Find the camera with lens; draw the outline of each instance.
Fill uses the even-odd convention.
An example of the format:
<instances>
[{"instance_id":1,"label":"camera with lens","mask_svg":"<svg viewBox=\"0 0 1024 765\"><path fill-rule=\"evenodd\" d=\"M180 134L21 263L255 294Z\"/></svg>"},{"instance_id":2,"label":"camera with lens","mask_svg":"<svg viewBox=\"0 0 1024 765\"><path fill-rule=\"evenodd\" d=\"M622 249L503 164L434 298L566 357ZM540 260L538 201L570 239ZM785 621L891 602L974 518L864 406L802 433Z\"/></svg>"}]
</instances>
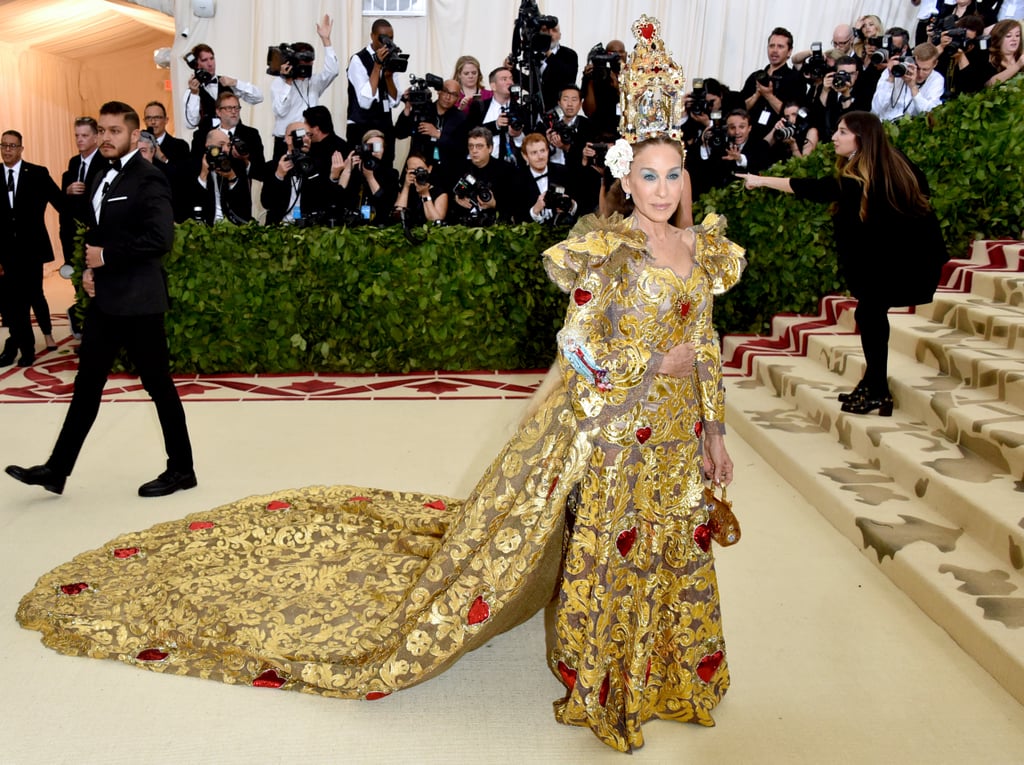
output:
<instances>
[{"instance_id":1,"label":"camera with lens","mask_svg":"<svg viewBox=\"0 0 1024 765\"><path fill-rule=\"evenodd\" d=\"M596 43L588 53L587 59L587 63L591 65L594 79L602 79L609 78L612 72L619 73L621 69L621 58L617 53L608 51L602 43Z\"/></svg>"},{"instance_id":2,"label":"camera with lens","mask_svg":"<svg viewBox=\"0 0 1024 765\"><path fill-rule=\"evenodd\" d=\"M431 173L427 168L421 167L413 169L413 178L416 185L424 186L429 184Z\"/></svg>"},{"instance_id":3,"label":"camera with lens","mask_svg":"<svg viewBox=\"0 0 1024 765\"><path fill-rule=\"evenodd\" d=\"M689 103L687 110L690 115L695 116L701 116L709 113L711 106L707 98L707 91L705 90L703 78L694 78L693 83L693 90L690 96Z\"/></svg>"},{"instance_id":4,"label":"camera with lens","mask_svg":"<svg viewBox=\"0 0 1024 765\"><path fill-rule=\"evenodd\" d=\"M551 34L540 31L543 29L552 29L558 26L558 17L540 14L538 5L535 0L523 0L514 27L512 59L517 59L525 52L540 54L549 50L551 43Z\"/></svg>"},{"instance_id":5,"label":"camera with lens","mask_svg":"<svg viewBox=\"0 0 1024 765\"><path fill-rule=\"evenodd\" d=\"M900 78L905 76L909 72L909 67L917 65L913 56L901 56L899 61L892 66L892 74L894 78Z\"/></svg>"},{"instance_id":6,"label":"camera with lens","mask_svg":"<svg viewBox=\"0 0 1024 765\"><path fill-rule=\"evenodd\" d=\"M773 89L777 89L780 85L782 80L782 75L769 75L767 71L763 70L759 70L755 75L755 82L763 87L767 87L770 85Z\"/></svg>"},{"instance_id":7,"label":"camera with lens","mask_svg":"<svg viewBox=\"0 0 1024 765\"><path fill-rule=\"evenodd\" d=\"M217 81L217 76L199 67L198 60L194 53L190 51L183 56L183 59L186 63L193 71L193 75L201 85L206 85Z\"/></svg>"},{"instance_id":8,"label":"camera with lens","mask_svg":"<svg viewBox=\"0 0 1024 765\"><path fill-rule=\"evenodd\" d=\"M304 150L304 138L306 134L306 129L298 129L291 132L292 149L286 156L293 164L295 174L304 177L310 177L314 172L314 167L312 159L308 153Z\"/></svg>"},{"instance_id":9,"label":"camera with lens","mask_svg":"<svg viewBox=\"0 0 1024 765\"><path fill-rule=\"evenodd\" d=\"M544 126L545 131L553 131L560 139L563 144L568 145L572 144L576 138L577 132L574 127L564 122L557 109L553 109L545 113L544 118L545 121Z\"/></svg>"},{"instance_id":10,"label":"camera with lens","mask_svg":"<svg viewBox=\"0 0 1024 765\"><path fill-rule=\"evenodd\" d=\"M703 139L712 156L723 156L729 147L730 141L727 128L722 122L722 116L721 112L715 111L709 115L712 121L710 126L706 128L703 135Z\"/></svg>"},{"instance_id":11,"label":"camera with lens","mask_svg":"<svg viewBox=\"0 0 1024 765\"><path fill-rule=\"evenodd\" d=\"M238 156L247 157L250 153L248 145L246 144L244 140L234 135L231 136L230 144L231 148L236 152Z\"/></svg>"},{"instance_id":12,"label":"camera with lens","mask_svg":"<svg viewBox=\"0 0 1024 765\"><path fill-rule=\"evenodd\" d=\"M950 15L940 18L936 16L932 16L929 21L930 36L929 40L932 44L937 46L941 44L941 38L944 34L952 36L953 31L958 28L956 26L958 20L956 16ZM961 31L965 33L966 29Z\"/></svg>"},{"instance_id":13,"label":"camera with lens","mask_svg":"<svg viewBox=\"0 0 1024 765\"><path fill-rule=\"evenodd\" d=\"M834 73L832 81L832 88L836 90L848 87L852 84L852 75L850 72L843 70L839 70Z\"/></svg>"},{"instance_id":14,"label":"camera with lens","mask_svg":"<svg viewBox=\"0 0 1024 765\"><path fill-rule=\"evenodd\" d=\"M383 151L383 146L382 139L376 138L367 143L360 144L355 147L355 151L363 167L372 172L378 167L380 160L374 154L375 151Z\"/></svg>"},{"instance_id":15,"label":"camera with lens","mask_svg":"<svg viewBox=\"0 0 1024 765\"><path fill-rule=\"evenodd\" d=\"M821 41L811 43L811 54L804 62L801 70L805 77L812 80L821 79L832 70L824 56Z\"/></svg>"},{"instance_id":16,"label":"camera with lens","mask_svg":"<svg viewBox=\"0 0 1024 765\"><path fill-rule=\"evenodd\" d=\"M606 155L611 144L606 142L600 142L598 143L590 143L590 147L594 150L595 154L592 160L594 167L604 167Z\"/></svg>"},{"instance_id":17,"label":"camera with lens","mask_svg":"<svg viewBox=\"0 0 1024 765\"><path fill-rule=\"evenodd\" d=\"M208 168L212 171L219 172L230 172L232 169L232 163L230 149L215 145L205 147L205 156Z\"/></svg>"},{"instance_id":18,"label":"camera with lens","mask_svg":"<svg viewBox=\"0 0 1024 765\"><path fill-rule=\"evenodd\" d=\"M493 195L490 186L487 182L479 180L472 174L466 174L456 182L453 188L453 192L457 198L476 200L482 203L486 203L492 201Z\"/></svg>"},{"instance_id":19,"label":"camera with lens","mask_svg":"<svg viewBox=\"0 0 1024 765\"><path fill-rule=\"evenodd\" d=\"M875 51L871 53L869 60L871 64L876 65L885 64L892 55L891 37L887 35L883 35L885 36L868 38L866 43L876 47Z\"/></svg>"},{"instance_id":20,"label":"camera with lens","mask_svg":"<svg viewBox=\"0 0 1024 765\"><path fill-rule=\"evenodd\" d=\"M313 64L315 53L311 46L306 43L298 43L291 45L282 42L279 46L269 46L267 54L267 74L273 76L284 76L295 79L308 78L312 77ZM292 67L287 75L282 75L281 66L286 63Z\"/></svg>"},{"instance_id":21,"label":"camera with lens","mask_svg":"<svg viewBox=\"0 0 1024 765\"><path fill-rule=\"evenodd\" d=\"M386 50L381 66L385 72L394 72L401 73L407 71L409 60L409 54L403 53L390 36L382 34L379 37L381 43Z\"/></svg>"},{"instance_id":22,"label":"camera with lens","mask_svg":"<svg viewBox=\"0 0 1024 765\"><path fill-rule=\"evenodd\" d=\"M798 144L802 144L804 141L811 125L807 118L808 114L804 108L800 108L797 113L797 119L795 123L789 123L787 120L784 125L774 130L773 135L775 141L784 141L794 137Z\"/></svg>"},{"instance_id":23,"label":"camera with lens","mask_svg":"<svg viewBox=\"0 0 1024 765\"><path fill-rule=\"evenodd\" d=\"M410 117L414 124L426 121L432 122L436 113L433 107L433 96L430 89L443 90L444 82L442 78L436 75L428 73L422 79L414 75L410 75L410 88L407 95L402 97L412 106Z\"/></svg>"},{"instance_id":24,"label":"camera with lens","mask_svg":"<svg viewBox=\"0 0 1024 765\"><path fill-rule=\"evenodd\" d=\"M544 195L544 203L546 208L561 212L568 212L572 209L573 201L566 191L565 187L558 185L552 185Z\"/></svg>"}]
</instances>

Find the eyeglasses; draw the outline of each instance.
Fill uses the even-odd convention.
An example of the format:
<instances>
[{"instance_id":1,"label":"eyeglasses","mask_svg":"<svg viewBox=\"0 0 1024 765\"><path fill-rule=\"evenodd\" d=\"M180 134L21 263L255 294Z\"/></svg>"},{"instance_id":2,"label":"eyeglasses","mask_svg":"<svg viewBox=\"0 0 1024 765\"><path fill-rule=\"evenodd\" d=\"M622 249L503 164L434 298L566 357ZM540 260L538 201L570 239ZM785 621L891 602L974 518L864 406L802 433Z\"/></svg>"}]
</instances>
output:
<instances>
[{"instance_id":1,"label":"eyeglasses","mask_svg":"<svg viewBox=\"0 0 1024 765\"><path fill-rule=\"evenodd\" d=\"M240 111L240 106L236 105L234 106L221 106L217 107L218 110L222 110L232 112L236 112Z\"/></svg>"},{"instance_id":2,"label":"eyeglasses","mask_svg":"<svg viewBox=\"0 0 1024 765\"><path fill-rule=\"evenodd\" d=\"M839 47L847 45L852 42L852 38L842 41L838 41L834 39L832 41L833 46Z\"/></svg>"},{"instance_id":3,"label":"eyeglasses","mask_svg":"<svg viewBox=\"0 0 1024 765\"><path fill-rule=\"evenodd\" d=\"M23 146L20 144L4 143L0 143L0 149L7 150L12 150L17 149Z\"/></svg>"}]
</instances>

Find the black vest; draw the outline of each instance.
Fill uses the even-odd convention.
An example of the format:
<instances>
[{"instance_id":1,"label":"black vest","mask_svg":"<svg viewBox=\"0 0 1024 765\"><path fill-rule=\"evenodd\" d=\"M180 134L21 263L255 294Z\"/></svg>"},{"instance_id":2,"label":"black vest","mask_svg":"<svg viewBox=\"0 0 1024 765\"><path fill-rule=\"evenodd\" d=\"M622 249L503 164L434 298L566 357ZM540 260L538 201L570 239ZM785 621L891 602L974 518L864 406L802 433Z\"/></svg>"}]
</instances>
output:
<instances>
[{"instance_id":1,"label":"black vest","mask_svg":"<svg viewBox=\"0 0 1024 765\"><path fill-rule=\"evenodd\" d=\"M375 98L369 109L364 109L359 105L356 92L350 78L348 84L348 119L351 123L363 127L364 131L373 128L380 130L387 136L393 135L394 129L390 110L385 110L379 98ZM355 55L363 65L368 73L372 71L373 65L373 56L364 48ZM383 87L383 71L379 87Z\"/></svg>"}]
</instances>

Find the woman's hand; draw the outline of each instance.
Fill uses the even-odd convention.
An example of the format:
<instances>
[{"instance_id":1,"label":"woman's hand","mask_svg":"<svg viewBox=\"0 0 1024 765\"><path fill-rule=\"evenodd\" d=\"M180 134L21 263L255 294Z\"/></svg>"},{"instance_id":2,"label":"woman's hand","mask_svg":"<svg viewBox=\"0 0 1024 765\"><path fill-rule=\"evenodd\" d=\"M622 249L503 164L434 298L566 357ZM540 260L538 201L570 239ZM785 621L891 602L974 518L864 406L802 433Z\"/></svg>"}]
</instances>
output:
<instances>
[{"instance_id":1,"label":"woman's hand","mask_svg":"<svg viewBox=\"0 0 1024 765\"><path fill-rule=\"evenodd\" d=\"M734 465L725 447L723 434L705 434L704 439L703 462L704 477L719 485L727 486L732 482L734 475Z\"/></svg>"},{"instance_id":2,"label":"woman's hand","mask_svg":"<svg viewBox=\"0 0 1024 765\"><path fill-rule=\"evenodd\" d=\"M688 342L675 345L664 357L658 371L661 374L679 378L685 378L691 375L696 365L696 350L693 344Z\"/></svg>"}]
</instances>

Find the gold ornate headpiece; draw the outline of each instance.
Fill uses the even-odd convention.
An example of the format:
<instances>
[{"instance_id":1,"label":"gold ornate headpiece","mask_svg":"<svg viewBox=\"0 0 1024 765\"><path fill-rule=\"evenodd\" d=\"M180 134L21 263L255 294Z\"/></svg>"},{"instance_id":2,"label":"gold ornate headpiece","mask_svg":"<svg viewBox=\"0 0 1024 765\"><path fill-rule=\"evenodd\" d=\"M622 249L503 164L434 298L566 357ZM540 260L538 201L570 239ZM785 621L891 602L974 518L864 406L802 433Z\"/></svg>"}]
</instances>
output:
<instances>
[{"instance_id":1,"label":"gold ornate headpiece","mask_svg":"<svg viewBox=\"0 0 1024 765\"><path fill-rule=\"evenodd\" d=\"M671 57L661 39L661 21L643 14L631 27L637 43L619 79L621 115L619 133L631 144L656 136L664 135L677 140L681 139L680 126L685 116L685 80L682 69Z\"/></svg>"}]
</instances>

